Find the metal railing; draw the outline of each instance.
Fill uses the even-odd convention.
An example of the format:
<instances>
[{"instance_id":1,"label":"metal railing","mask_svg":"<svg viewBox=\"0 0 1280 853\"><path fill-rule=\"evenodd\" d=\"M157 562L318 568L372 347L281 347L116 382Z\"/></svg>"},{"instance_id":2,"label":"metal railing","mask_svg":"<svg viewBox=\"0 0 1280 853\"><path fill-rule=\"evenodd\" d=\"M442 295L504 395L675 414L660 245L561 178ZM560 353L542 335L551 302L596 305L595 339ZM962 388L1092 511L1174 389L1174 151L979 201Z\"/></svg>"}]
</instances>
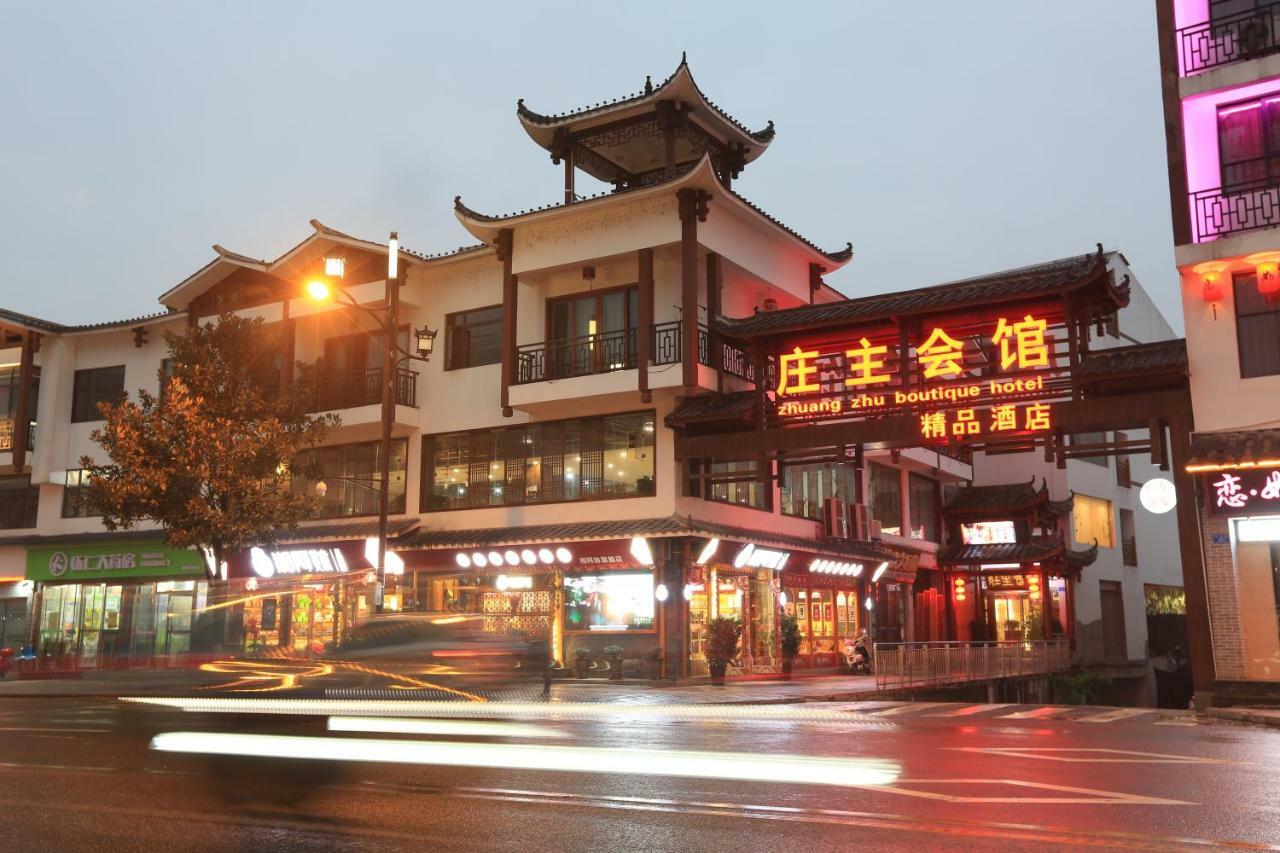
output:
<instances>
[{"instance_id":1,"label":"metal railing","mask_svg":"<svg viewBox=\"0 0 1280 853\"><path fill-rule=\"evenodd\" d=\"M1241 60L1254 58L1280 50L1280 3L1267 3L1246 11L1179 28L1176 33L1179 57L1180 76L1186 77L1217 67Z\"/></svg>"},{"instance_id":2,"label":"metal railing","mask_svg":"<svg viewBox=\"0 0 1280 853\"><path fill-rule=\"evenodd\" d=\"M383 372L381 368L320 374L314 381L312 411L328 411L380 404ZM416 408L417 372L401 369L396 371L395 394L397 404Z\"/></svg>"},{"instance_id":3,"label":"metal railing","mask_svg":"<svg viewBox=\"0 0 1280 853\"><path fill-rule=\"evenodd\" d=\"M613 372L638 367L637 329L628 329L563 340L555 340L523 345L517 347L515 384L525 384L549 380ZM651 359L653 365L679 364L682 355L681 320L653 324ZM700 364L710 365L710 333L706 326L699 325L698 358Z\"/></svg>"},{"instance_id":4,"label":"metal railing","mask_svg":"<svg viewBox=\"0 0 1280 853\"><path fill-rule=\"evenodd\" d=\"M1045 674L1067 670L1071 665L1070 643L1064 639L1047 641L971 642L955 641L895 643L876 643L872 654L877 689L926 688L1005 678Z\"/></svg>"},{"instance_id":5,"label":"metal railing","mask_svg":"<svg viewBox=\"0 0 1280 853\"><path fill-rule=\"evenodd\" d=\"M1270 180L1262 180L1226 189L1216 188L1190 193L1193 209L1193 242L1205 242L1229 234L1280 225L1280 187Z\"/></svg>"}]
</instances>

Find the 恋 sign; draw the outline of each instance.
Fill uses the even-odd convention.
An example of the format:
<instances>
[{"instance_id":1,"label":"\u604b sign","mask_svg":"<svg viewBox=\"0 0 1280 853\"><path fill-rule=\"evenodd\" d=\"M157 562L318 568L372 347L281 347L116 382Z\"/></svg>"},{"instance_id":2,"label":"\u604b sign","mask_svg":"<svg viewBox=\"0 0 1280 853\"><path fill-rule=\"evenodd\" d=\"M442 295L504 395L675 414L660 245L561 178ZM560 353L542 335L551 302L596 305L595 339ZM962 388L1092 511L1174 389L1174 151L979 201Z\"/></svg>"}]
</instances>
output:
<instances>
[{"instance_id":1,"label":"\u604b sign","mask_svg":"<svg viewBox=\"0 0 1280 853\"><path fill-rule=\"evenodd\" d=\"M94 582L100 579L186 576L204 576L205 572L201 555L193 550L170 548L158 543L135 543L127 544L112 543L106 544L33 548L28 551L26 563L26 578L30 580L49 581Z\"/></svg>"},{"instance_id":2,"label":"\u604b sign","mask_svg":"<svg viewBox=\"0 0 1280 853\"><path fill-rule=\"evenodd\" d=\"M1211 512L1224 515L1248 515L1280 512L1280 468L1259 469L1215 472L1207 477L1209 507Z\"/></svg>"},{"instance_id":3,"label":"\u604b sign","mask_svg":"<svg viewBox=\"0 0 1280 853\"><path fill-rule=\"evenodd\" d=\"M1051 408L1045 401L1062 393L1058 356L1047 320L1028 313L1016 318L998 317L981 330L966 326L964 332L938 324L922 331L919 341L876 339L866 336L814 345L797 345L777 356L777 382L774 392L777 416L785 421L865 417L912 413L919 416L922 441L966 441L1042 433L1052 429Z\"/></svg>"}]
</instances>

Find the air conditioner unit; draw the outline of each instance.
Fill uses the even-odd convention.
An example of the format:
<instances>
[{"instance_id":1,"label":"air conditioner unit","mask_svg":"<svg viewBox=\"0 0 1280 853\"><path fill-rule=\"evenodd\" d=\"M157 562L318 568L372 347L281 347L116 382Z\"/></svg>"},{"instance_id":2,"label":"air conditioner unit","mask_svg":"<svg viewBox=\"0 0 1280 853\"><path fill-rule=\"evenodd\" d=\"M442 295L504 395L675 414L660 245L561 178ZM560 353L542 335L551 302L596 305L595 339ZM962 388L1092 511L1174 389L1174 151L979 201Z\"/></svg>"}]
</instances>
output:
<instances>
[{"instance_id":1,"label":"air conditioner unit","mask_svg":"<svg viewBox=\"0 0 1280 853\"><path fill-rule=\"evenodd\" d=\"M837 498L826 498L823 504L823 522L825 535L829 537L845 539L850 537L849 520L849 515L846 502Z\"/></svg>"}]
</instances>

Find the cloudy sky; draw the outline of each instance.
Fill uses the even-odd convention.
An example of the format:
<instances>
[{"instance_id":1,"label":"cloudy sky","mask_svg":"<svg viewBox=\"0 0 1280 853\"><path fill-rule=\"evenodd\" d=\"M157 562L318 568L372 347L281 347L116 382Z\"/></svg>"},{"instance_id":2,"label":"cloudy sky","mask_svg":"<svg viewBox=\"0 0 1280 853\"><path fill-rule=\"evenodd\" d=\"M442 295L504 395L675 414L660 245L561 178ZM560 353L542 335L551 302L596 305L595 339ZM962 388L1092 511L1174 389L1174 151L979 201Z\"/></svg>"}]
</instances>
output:
<instances>
[{"instance_id":1,"label":"cloudy sky","mask_svg":"<svg viewBox=\"0 0 1280 853\"><path fill-rule=\"evenodd\" d=\"M648 2L639 13L587 2L369 3L22 3L7 6L5 49L0 54L0 306L60 322L92 322L154 312L158 295L212 259L211 243L258 257L273 258L310 233L309 218L373 239L397 228L407 247L433 252L472 242L451 214L454 194L482 212L504 212L557 200L562 172L523 134L513 113L517 97L539 111L556 112L635 92L649 73L660 82L687 49L693 73L708 96L752 128L774 119L779 133L768 153L749 168L734 188L822 246L855 245L855 260L829 281L852 296L921 286L1087 251L1098 242L1122 250L1175 327L1181 329L1170 233L1153 3L1134 0L877 3Z\"/></svg>"}]
</instances>

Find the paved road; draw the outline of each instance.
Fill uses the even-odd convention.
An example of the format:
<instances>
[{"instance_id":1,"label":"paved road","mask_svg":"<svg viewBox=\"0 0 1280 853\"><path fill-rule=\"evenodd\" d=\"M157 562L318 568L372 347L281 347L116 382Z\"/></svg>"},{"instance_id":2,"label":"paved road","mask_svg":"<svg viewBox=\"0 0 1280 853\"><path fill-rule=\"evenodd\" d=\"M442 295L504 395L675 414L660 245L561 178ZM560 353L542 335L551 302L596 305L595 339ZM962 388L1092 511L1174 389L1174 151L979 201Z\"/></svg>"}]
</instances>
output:
<instances>
[{"instance_id":1,"label":"paved road","mask_svg":"<svg viewBox=\"0 0 1280 853\"><path fill-rule=\"evenodd\" d=\"M5 794L0 849L25 850L639 850L1061 849L1076 848L1166 849L1280 845L1280 731L1199 721L1185 715L1127 709L872 702L760 706L604 704L573 702L435 706L409 702L339 701L276 705L268 716L240 700L232 714L96 700L0 697L0 788ZM206 750L215 740L173 741L180 732L251 735L234 746L282 745L293 754L316 756L346 744L361 758L388 757L393 763L221 759L145 748L152 734L169 733L169 745ZM330 731L327 727L388 728L387 713L433 733ZM834 765L806 757L844 760ZM478 724L519 728L475 729Z\"/></svg>"}]
</instances>

